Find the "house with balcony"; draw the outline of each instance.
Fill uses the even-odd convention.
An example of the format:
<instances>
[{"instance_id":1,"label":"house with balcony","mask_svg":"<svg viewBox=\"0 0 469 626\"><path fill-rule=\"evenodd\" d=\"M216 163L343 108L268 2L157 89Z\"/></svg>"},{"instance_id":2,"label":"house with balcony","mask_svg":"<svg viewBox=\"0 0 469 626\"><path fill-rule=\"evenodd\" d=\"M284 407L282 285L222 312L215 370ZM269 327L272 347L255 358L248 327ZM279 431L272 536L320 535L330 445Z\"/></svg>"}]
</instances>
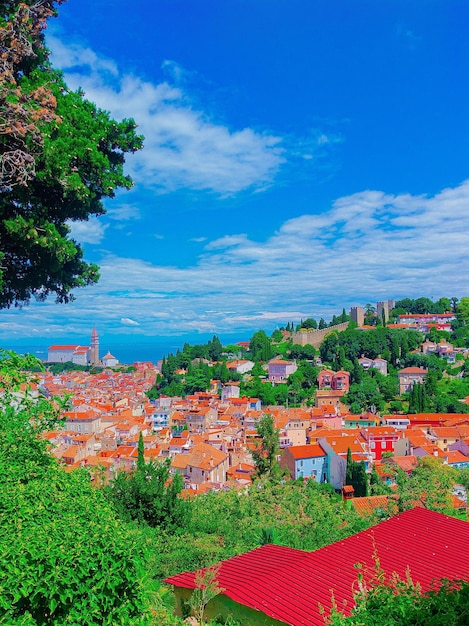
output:
<instances>
[{"instance_id":1,"label":"house with balcony","mask_svg":"<svg viewBox=\"0 0 469 626\"><path fill-rule=\"evenodd\" d=\"M327 369L322 369L318 375L318 388L321 390L325 390L329 389L335 391L340 391L344 394L348 392L349 386L350 374L344 370L335 371Z\"/></svg>"}]
</instances>

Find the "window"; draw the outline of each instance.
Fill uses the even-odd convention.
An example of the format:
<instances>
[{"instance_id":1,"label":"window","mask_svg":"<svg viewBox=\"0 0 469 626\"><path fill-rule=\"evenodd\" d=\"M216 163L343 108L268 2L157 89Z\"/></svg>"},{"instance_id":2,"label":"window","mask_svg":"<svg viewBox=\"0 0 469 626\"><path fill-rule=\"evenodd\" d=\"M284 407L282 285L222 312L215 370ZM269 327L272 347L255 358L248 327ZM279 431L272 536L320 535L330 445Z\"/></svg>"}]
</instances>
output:
<instances>
[{"instance_id":1,"label":"window","mask_svg":"<svg viewBox=\"0 0 469 626\"><path fill-rule=\"evenodd\" d=\"M386 441L382 441L381 443L381 447L382 449L386 449L387 443Z\"/></svg>"}]
</instances>

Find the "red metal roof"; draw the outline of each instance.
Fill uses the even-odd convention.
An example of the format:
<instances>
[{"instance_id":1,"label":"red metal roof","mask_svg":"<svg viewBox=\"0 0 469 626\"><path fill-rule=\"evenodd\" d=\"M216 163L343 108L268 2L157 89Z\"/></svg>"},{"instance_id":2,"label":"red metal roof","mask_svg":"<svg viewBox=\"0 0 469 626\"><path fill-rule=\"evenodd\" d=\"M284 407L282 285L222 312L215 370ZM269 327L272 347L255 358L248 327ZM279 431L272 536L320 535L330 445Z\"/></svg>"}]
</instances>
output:
<instances>
[{"instance_id":1,"label":"red metal roof","mask_svg":"<svg viewBox=\"0 0 469 626\"><path fill-rule=\"evenodd\" d=\"M380 565L388 575L396 571L403 578L408 567L413 581L421 584L423 590L428 590L433 580L448 579L469 579L469 523L424 508L416 508L400 514L369 529L313 552L308 552L275 545L266 545L222 562L218 579L224 594L239 603L264 613L291 626L324 626L324 618L319 609L320 604L328 614L332 605L331 599L332 591L338 607L348 614L354 603L353 591L357 583L357 571L355 564L363 564L362 574L371 576L375 571L374 550L380 561ZM167 583L183 588L194 588L195 572L185 572L165 579Z\"/></svg>"}]
</instances>

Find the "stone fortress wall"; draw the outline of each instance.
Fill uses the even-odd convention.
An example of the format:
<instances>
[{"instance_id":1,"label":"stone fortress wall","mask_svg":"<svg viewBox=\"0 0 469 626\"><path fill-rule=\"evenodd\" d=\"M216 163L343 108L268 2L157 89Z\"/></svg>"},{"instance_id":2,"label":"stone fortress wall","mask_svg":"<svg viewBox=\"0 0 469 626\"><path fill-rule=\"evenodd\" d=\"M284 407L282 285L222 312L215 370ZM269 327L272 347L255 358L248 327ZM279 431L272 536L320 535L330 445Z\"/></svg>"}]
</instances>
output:
<instances>
[{"instance_id":1,"label":"stone fortress wall","mask_svg":"<svg viewBox=\"0 0 469 626\"><path fill-rule=\"evenodd\" d=\"M344 322L339 324L319 330L308 329L304 329L301 331L292 333L293 344L298 344L302 346L311 345L315 348L319 348L322 342L327 335L335 331L340 332L346 330L350 322Z\"/></svg>"}]
</instances>

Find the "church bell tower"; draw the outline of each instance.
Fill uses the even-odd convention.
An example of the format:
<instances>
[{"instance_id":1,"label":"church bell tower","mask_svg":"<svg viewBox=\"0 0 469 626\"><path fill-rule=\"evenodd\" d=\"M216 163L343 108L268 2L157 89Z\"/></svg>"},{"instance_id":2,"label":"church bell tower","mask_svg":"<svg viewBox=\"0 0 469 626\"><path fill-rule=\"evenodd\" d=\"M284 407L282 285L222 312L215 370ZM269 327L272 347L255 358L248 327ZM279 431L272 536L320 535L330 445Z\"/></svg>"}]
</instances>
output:
<instances>
[{"instance_id":1,"label":"church bell tower","mask_svg":"<svg viewBox=\"0 0 469 626\"><path fill-rule=\"evenodd\" d=\"M91 336L91 364L94 365L99 365L99 339L96 327L94 327Z\"/></svg>"}]
</instances>

